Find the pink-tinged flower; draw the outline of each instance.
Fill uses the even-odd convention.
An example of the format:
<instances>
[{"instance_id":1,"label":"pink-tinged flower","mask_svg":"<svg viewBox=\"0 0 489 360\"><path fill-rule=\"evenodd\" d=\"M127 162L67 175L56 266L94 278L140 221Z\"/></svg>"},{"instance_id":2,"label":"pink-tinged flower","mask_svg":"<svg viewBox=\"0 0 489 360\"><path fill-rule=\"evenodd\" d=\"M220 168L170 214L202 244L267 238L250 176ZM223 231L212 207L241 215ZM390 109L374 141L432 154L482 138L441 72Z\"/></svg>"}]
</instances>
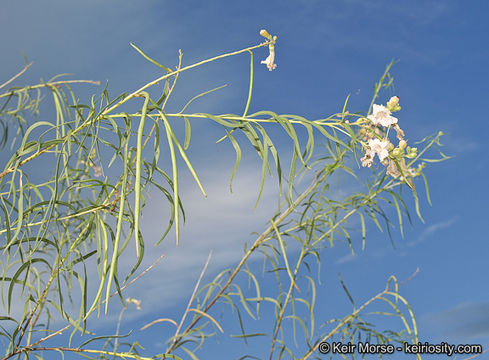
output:
<instances>
[{"instance_id":1,"label":"pink-tinged flower","mask_svg":"<svg viewBox=\"0 0 489 360\"><path fill-rule=\"evenodd\" d=\"M373 109L372 114L368 116L368 120L369 119L376 125L381 125L385 127L388 127L398 122L398 119L392 116L391 117L391 112L385 106L381 105L373 104Z\"/></svg>"}]
</instances>

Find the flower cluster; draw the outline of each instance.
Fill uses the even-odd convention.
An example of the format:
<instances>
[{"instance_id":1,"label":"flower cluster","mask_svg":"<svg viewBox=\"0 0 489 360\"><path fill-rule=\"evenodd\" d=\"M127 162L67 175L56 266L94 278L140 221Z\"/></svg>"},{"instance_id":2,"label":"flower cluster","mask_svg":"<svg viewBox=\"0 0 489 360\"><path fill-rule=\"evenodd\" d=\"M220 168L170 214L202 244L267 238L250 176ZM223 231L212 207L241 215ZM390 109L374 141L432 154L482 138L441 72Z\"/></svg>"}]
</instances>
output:
<instances>
[{"instance_id":1,"label":"flower cluster","mask_svg":"<svg viewBox=\"0 0 489 360\"><path fill-rule=\"evenodd\" d=\"M363 119L362 127L359 134L363 137L365 141L364 145L365 155L361 160L362 166L366 167L370 167L373 163L376 154L380 161L387 169L387 174L393 177L405 182L414 190L414 185L412 178L419 175L426 164L421 164L417 169L407 168L406 159L414 159L417 155L417 148L412 148L407 146L407 142L404 138L404 132L398 124L398 119L391 114L402 109L399 105L399 97L394 96L387 102L386 106L374 104L372 109L372 113ZM397 148L390 141L388 137L389 129L395 129L399 141Z\"/></svg>"}]
</instances>

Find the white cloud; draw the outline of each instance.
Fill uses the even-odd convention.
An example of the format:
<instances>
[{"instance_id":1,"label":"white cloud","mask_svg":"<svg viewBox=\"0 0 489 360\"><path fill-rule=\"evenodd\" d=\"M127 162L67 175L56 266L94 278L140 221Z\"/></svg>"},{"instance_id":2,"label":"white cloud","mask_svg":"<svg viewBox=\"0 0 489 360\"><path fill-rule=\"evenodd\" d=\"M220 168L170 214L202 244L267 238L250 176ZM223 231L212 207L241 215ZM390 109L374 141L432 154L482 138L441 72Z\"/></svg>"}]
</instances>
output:
<instances>
[{"instance_id":1,"label":"white cloud","mask_svg":"<svg viewBox=\"0 0 489 360\"><path fill-rule=\"evenodd\" d=\"M418 238L417 240L409 242L406 244L410 247L414 246L422 242L427 238L431 237L436 233L451 226L457 221L458 217L452 217L451 219L433 224L424 229L424 230Z\"/></svg>"},{"instance_id":2,"label":"white cloud","mask_svg":"<svg viewBox=\"0 0 489 360\"><path fill-rule=\"evenodd\" d=\"M341 264L351 262L356 260L360 257L358 255L349 253L351 254L348 254L341 257L336 260L336 264Z\"/></svg>"},{"instance_id":3,"label":"white cloud","mask_svg":"<svg viewBox=\"0 0 489 360\"><path fill-rule=\"evenodd\" d=\"M449 309L435 313L429 314L423 317L423 322L430 326L435 328L440 335L453 341L461 342L466 341L471 341L477 339L489 337L489 303L479 302L463 302Z\"/></svg>"}]
</instances>

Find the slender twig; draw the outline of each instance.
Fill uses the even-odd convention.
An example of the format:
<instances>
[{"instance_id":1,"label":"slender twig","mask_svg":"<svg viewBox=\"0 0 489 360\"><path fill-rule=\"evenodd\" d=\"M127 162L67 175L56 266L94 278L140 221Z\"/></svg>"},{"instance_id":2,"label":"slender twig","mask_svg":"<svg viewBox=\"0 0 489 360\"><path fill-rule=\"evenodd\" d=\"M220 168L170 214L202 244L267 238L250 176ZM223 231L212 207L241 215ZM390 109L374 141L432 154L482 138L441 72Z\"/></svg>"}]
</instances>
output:
<instances>
[{"instance_id":1,"label":"slender twig","mask_svg":"<svg viewBox=\"0 0 489 360\"><path fill-rule=\"evenodd\" d=\"M118 338L120 330L120 326L122 319L123 314L127 308L125 305L120 312L117 324L115 338L114 343L114 347L112 351L115 356L117 349L118 345Z\"/></svg>"},{"instance_id":2,"label":"slender twig","mask_svg":"<svg viewBox=\"0 0 489 360\"><path fill-rule=\"evenodd\" d=\"M399 283L399 285L402 285L410 281L415 277L416 277L419 272L420 272L420 268L418 266L417 269L407 278Z\"/></svg>"},{"instance_id":3,"label":"slender twig","mask_svg":"<svg viewBox=\"0 0 489 360\"><path fill-rule=\"evenodd\" d=\"M335 117L336 113L326 118L314 120L305 120L287 119L292 124L297 124L312 123L323 126L328 126L347 135L349 135L344 129L344 127L337 125L342 123L341 119ZM227 120L231 120L256 123L277 123L276 119L272 118L254 118L247 116L219 115L220 118ZM206 114L198 113L189 114L179 113L166 113L165 117L177 117L200 118L207 119L210 117ZM107 115L108 118L121 118L127 116L127 114L120 113L118 114ZM360 120L348 123L350 126L361 125L364 123ZM129 114L129 116L134 117L141 116L140 112L139 113ZM158 113L151 116L159 117ZM287 118L287 115L283 116Z\"/></svg>"},{"instance_id":4,"label":"slender twig","mask_svg":"<svg viewBox=\"0 0 489 360\"><path fill-rule=\"evenodd\" d=\"M169 322L177 327L178 327L178 324L173 319L169 318L159 318L161 319L157 319L147 324L140 328L140 331L146 330L148 328L154 325L155 324L162 322Z\"/></svg>"},{"instance_id":5,"label":"slender twig","mask_svg":"<svg viewBox=\"0 0 489 360\"><path fill-rule=\"evenodd\" d=\"M30 63L24 66L24 68L22 70L7 81L1 85L0 84L0 89L4 87L13 81L24 73L33 63L33 62Z\"/></svg>"},{"instance_id":6,"label":"slender twig","mask_svg":"<svg viewBox=\"0 0 489 360\"><path fill-rule=\"evenodd\" d=\"M80 83L87 83L96 85L100 85L100 81L86 80L61 80L59 81L51 82L36 84L38 85L27 86L19 89L15 89L0 95L0 98L7 97L19 92L37 89L45 87L50 87L55 86L55 87L67 84Z\"/></svg>"},{"instance_id":7,"label":"slender twig","mask_svg":"<svg viewBox=\"0 0 489 360\"><path fill-rule=\"evenodd\" d=\"M161 111L163 111L166 106L168 100L173 91L177 81L180 72L178 71L181 69L182 57L182 53L180 49L179 52L179 62L177 67L177 71L173 82L167 95L161 107ZM142 146L143 150L145 148L147 143L156 127L156 123L154 123L151 130L149 134L146 138L144 143Z\"/></svg>"},{"instance_id":8,"label":"slender twig","mask_svg":"<svg viewBox=\"0 0 489 360\"><path fill-rule=\"evenodd\" d=\"M211 251L208 256L207 260L202 271L201 272L198 280L195 286L192 294L187 305L187 307L179 323L174 336L173 338L173 342L171 344L169 348L171 348L177 340L178 338L179 332L184 322L192 304L204 274L210 261L212 253L212 251Z\"/></svg>"}]
</instances>

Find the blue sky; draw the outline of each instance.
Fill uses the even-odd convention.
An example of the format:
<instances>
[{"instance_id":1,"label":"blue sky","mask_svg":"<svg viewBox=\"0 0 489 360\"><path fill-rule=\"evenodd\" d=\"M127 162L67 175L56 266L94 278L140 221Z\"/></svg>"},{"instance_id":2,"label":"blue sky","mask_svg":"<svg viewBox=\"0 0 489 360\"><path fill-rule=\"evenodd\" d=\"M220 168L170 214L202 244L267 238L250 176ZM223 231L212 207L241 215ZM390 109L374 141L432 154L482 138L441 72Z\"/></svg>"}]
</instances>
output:
<instances>
[{"instance_id":1,"label":"blue sky","mask_svg":"<svg viewBox=\"0 0 489 360\"><path fill-rule=\"evenodd\" d=\"M454 158L428 168L432 207L423 198L421 208L425 223L414 217L414 226L406 229L404 239L397 230L393 232L396 249L392 248L386 233L377 233L371 225L366 250L362 252L357 238L357 255L351 256L346 245L339 245L325 253L318 309L320 320L347 315L351 307L336 277L339 272L359 304L382 290L390 274L405 280L419 267L419 274L400 289L417 315L421 340L430 342L477 343L489 347L489 312L487 210L489 199L487 187L488 159L483 152L489 130L485 106L489 92L488 1L416 1L402 2L362 0L230 1L88 1L19 1L0 4L0 31L2 39L0 83L17 73L23 66L23 54L35 63L17 84L33 83L60 73L72 73L74 78L108 81L112 97L134 89L160 75L158 70L139 56L128 44L133 42L163 64L172 67L177 63L178 49L182 49L184 65L261 42L258 31L264 27L278 36L276 70L269 72L257 63L267 56L265 48L255 52L255 92L250 111L266 110L299 115L314 119L339 112L348 94L352 110L366 109L371 99L373 85L391 59L399 60L392 70L395 80L395 94L400 96L403 109L397 116L409 139L415 141L441 130L446 134L442 139L444 153ZM238 173L234 194L229 194L227 186L234 156L231 146L213 143L222 136L217 127L198 125L199 133L189 151L209 194L204 200L190 179L183 180L183 200L190 218L184 228L180 247L176 250L172 239L149 255L148 261L165 251L167 256L154 272L129 291L130 296L142 298L143 312L127 311L124 328L138 328L157 317L178 317L209 252L213 248L209 275L236 263L252 231L262 231L266 218L274 211L275 187L270 180L258 210L253 213L259 164L254 154L248 153ZM229 86L192 105L190 110L198 112L237 113L242 111L247 96L249 57L242 55L190 71L179 80L171 107L178 108L194 95L223 84ZM249 350L222 336L199 353L204 360L218 348L231 359ZM145 235L150 238L158 233L158 203L150 203L145 221ZM157 348L161 338L139 335L148 351ZM95 87L84 86L77 88L82 99L97 91ZM269 345L265 341L252 350L256 356ZM223 218L227 227L217 226ZM406 195L414 212L413 201Z\"/></svg>"}]
</instances>

